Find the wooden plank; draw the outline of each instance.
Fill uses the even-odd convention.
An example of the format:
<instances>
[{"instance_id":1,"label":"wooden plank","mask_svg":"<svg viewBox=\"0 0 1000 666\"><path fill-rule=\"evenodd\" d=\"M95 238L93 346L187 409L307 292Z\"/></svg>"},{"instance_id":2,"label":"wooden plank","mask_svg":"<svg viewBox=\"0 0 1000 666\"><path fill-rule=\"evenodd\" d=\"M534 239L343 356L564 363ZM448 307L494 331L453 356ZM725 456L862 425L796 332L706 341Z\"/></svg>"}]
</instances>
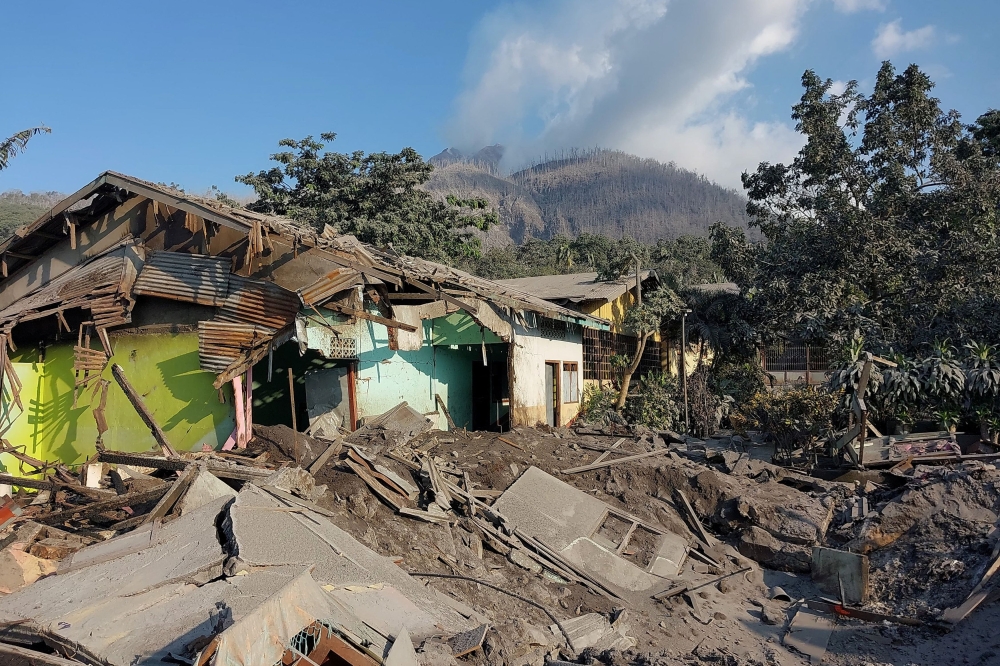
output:
<instances>
[{"instance_id":1,"label":"wooden plank","mask_svg":"<svg viewBox=\"0 0 1000 666\"><path fill-rule=\"evenodd\" d=\"M143 523L156 519L165 517L184 494L194 479L198 472L198 468L192 465L182 472L153 509L147 514Z\"/></svg>"},{"instance_id":2,"label":"wooden plank","mask_svg":"<svg viewBox=\"0 0 1000 666\"><path fill-rule=\"evenodd\" d=\"M682 489L677 489L677 493L681 499L684 507L692 519L695 525L700 538L707 546L711 546L712 542L709 536L685 494Z\"/></svg>"},{"instance_id":3,"label":"wooden plank","mask_svg":"<svg viewBox=\"0 0 1000 666\"><path fill-rule=\"evenodd\" d=\"M405 281L409 284L425 292L434 296L439 300L444 300L458 307L474 316L478 314L477 308L447 293L439 287L435 289L424 284L418 280L404 276Z\"/></svg>"},{"instance_id":4,"label":"wooden plank","mask_svg":"<svg viewBox=\"0 0 1000 666\"><path fill-rule=\"evenodd\" d=\"M526 451L523 447L504 437L500 436L501 437L497 437L498 440L511 446L522 451Z\"/></svg>"},{"instance_id":5,"label":"wooden plank","mask_svg":"<svg viewBox=\"0 0 1000 666\"><path fill-rule=\"evenodd\" d=\"M373 478L363 466L350 459L345 459L343 462L368 485L371 491L399 512L407 506L402 499L382 486L380 482Z\"/></svg>"},{"instance_id":6,"label":"wooden plank","mask_svg":"<svg viewBox=\"0 0 1000 666\"><path fill-rule=\"evenodd\" d=\"M130 383L125 375L122 367L115 363L112 367L112 374L125 393L130 402L139 414L143 421L151 431L155 440L159 444L164 455L170 457L176 457L177 453L170 444L162 428L158 425L139 394Z\"/></svg>"},{"instance_id":7,"label":"wooden plank","mask_svg":"<svg viewBox=\"0 0 1000 666\"><path fill-rule=\"evenodd\" d=\"M453 520L446 516L441 516L417 509L413 509L406 507L404 507L399 510L400 515L420 519L428 522L442 524L450 524Z\"/></svg>"},{"instance_id":8,"label":"wooden plank","mask_svg":"<svg viewBox=\"0 0 1000 666\"><path fill-rule=\"evenodd\" d=\"M18 477L6 474L0 474L0 484L5 484L20 487L42 490L56 490L59 486L53 482Z\"/></svg>"},{"instance_id":9,"label":"wooden plank","mask_svg":"<svg viewBox=\"0 0 1000 666\"><path fill-rule=\"evenodd\" d=\"M330 444L325 451L312 462L308 467L308 472L314 475L327 464L331 457L340 453L342 449L342 440L338 439Z\"/></svg>"},{"instance_id":10,"label":"wooden plank","mask_svg":"<svg viewBox=\"0 0 1000 666\"><path fill-rule=\"evenodd\" d=\"M441 409L445 415L448 425L451 430L456 430L457 427L448 410L443 400L439 394L435 393L435 399L437 404Z\"/></svg>"},{"instance_id":11,"label":"wooden plank","mask_svg":"<svg viewBox=\"0 0 1000 666\"><path fill-rule=\"evenodd\" d=\"M54 654L48 654L6 643L0 643L0 662L8 666L81 666L82 662L64 658Z\"/></svg>"},{"instance_id":12,"label":"wooden plank","mask_svg":"<svg viewBox=\"0 0 1000 666\"><path fill-rule=\"evenodd\" d=\"M626 438L620 438L609 448L602 453L592 464L597 464L603 462L609 456L611 452L619 447L622 443L626 441Z\"/></svg>"},{"instance_id":13,"label":"wooden plank","mask_svg":"<svg viewBox=\"0 0 1000 666\"><path fill-rule=\"evenodd\" d=\"M60 522L78 515L83 517L110 510L119 509L126 506L137 505L157 500L163 495L167 493L170 487L166 484L149 490L130 493L108 500L93 503L85 506L75 507L36 517L37 522L48 524Z\"/></svg>"},{"instance_id":14,"label":"wooden plank","mask_svg":"<svg viewBox=\"0 0 1000 666\"><path fill-rule=\"evenodd\" d=\"M568 474L578 473L592 470L651 457L669 453L669 449L661 449L611 460L586 465L579 467L561 470L561 473Z\"/></svg>"},{"instance_id":15,"label":"wooden plank","mask_svg":"<svg viewBox=\"0 0 1000 666\"><path fill-rule=\"evenodd\" d=\"M383 317L335 303L329 302L322 307L340 312L347 315L379 323L389 328L395 328L410 332L417 332L417 327L412 325Z\"/></svg>"}]
</instances>

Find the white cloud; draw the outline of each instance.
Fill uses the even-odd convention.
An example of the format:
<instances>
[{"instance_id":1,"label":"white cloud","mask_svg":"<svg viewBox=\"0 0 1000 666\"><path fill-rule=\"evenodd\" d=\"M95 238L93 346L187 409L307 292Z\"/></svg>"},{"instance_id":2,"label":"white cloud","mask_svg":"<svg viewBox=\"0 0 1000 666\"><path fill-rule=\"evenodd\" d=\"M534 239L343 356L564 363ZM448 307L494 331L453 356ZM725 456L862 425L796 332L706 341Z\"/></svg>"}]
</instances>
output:
<instances>
[{"instance_id":1,"label":"white cloud","mask_svg":"<svg viewBox=\"0 0 1000 666\"><path fill-rule=\"evenodd\" d=\"M762 57L788 49L798 34L799 20L810 0L538 0L531 4L510 4L485 18L475 34L466 69L467 84L455 104L455 114L445 133L454 146L473 150L496 141L507 145L510 166L560 148L597 146L617 148L691 168L727 186L739 187L740 172L754 169L759 161L788 161L801 146L801 137L785 122L752 122L735 105L750 86L746 75Z\"/></svg>"},{"instance_id":2,"label":"white cloud","mask_svg":"<svg viewBox=\"0 0 1000 666\"><path fill-rule=\"evenodd\" d=\"M838 11L849 14L867 10L885 11L888 3L887 0L833 0L833 4Z\"/></svg>"},{"instance_id":3,"label":"white cloud","mask_svg":"<svg viewBox=\"0 0 1000 666\"><path fill-rule=\"evenodd\" d=\"M897 20L881 25L875 37L871 43L874 54L878 57L884 59L907 52L929 47L936 38L936 29L934 25L929 25L909 31L904 31L901 26L901 18Z\"/></svg>"}]
</instances>

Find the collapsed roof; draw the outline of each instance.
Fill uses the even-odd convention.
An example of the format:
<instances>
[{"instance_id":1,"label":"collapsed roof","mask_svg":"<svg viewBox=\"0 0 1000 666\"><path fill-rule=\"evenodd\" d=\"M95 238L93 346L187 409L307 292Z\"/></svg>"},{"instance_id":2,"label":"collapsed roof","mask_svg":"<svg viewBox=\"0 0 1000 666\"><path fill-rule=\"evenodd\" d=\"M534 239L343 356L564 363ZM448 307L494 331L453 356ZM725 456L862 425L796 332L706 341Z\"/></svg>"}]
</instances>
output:
<instances>
[{"instance_id":1,"label":"collapsed roof","mask_svg":"<svg viewBox=\"0 0 1000 666\"><path fill-rule=\"evenodd\" d=\"M157 523L81 550L55 574L0 600L0 637L5 642L24 645L44 643L74 655L79 662L103 666L126 666L170 660L200 664L277 664L301 632L326 632L351 644L354 651L367 652L380 663L403 631L417 639L443 631L452 635L478 626L481 618L470 608L416 581L390 559L367 548L331 522L322 508L277 490L246 484L235 498L225 494L162 526Z\"/></svg>"},{"instance_id":2,"label":"collapsed roof","mask_svg":"<svg viewBox=\"0 0 1000 666\"><path fill-rule=\"evenodd\" d=\"M76 332L65 317L70 309L90 310L83 323L91 324L110 357L107 329L129 323L136 296L152 296L217 308L215 315L199 323L201 368L218 374L217 387L232 379L293 335L295 319L300 310L323 306L347 315L395 326L393 302L441 302L466 313L505 340L510 340L514 322L532 328L541 317L607 330L607 321L556 305L518 287L486 280L438 263L381 250L327 228L320 233L282 217L263 215L109 170L0 244L0 333L9 341L12 330L20 323L54 315L67 333ZM362 289L378 307L379 315L368 314L357 290ZM44 257L45 267L35 266Z\"/></svg>"}]
</instances>

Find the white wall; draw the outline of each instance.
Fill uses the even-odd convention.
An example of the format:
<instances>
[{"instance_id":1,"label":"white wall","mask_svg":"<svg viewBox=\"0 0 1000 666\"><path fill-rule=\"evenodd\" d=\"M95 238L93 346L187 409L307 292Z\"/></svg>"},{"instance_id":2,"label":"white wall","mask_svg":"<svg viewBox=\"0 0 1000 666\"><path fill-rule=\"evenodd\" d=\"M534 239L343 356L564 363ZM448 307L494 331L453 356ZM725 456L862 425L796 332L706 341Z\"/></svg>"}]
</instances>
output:
<instances>
[{"instance_id":1,"label":"white wall","mask_svg":"<svg viewBox=\"0 0 1000 666\"><path fill-rule=\"evenodd\" d=\"M515 323L511 359L513 374L511 379L512 425L534 426L538 422L546 423L546 405L545 361L576 362L580 373L580 388L582 392L583 350L582 332L579 327L569 325L565 339L551 339L542 335L537 328L527 328ZM575 417L579 410L579 403L562 403L561 408L561 423L565 424ZM534 318L528 313L529 322Z\"/></svg>"}]
</instances>

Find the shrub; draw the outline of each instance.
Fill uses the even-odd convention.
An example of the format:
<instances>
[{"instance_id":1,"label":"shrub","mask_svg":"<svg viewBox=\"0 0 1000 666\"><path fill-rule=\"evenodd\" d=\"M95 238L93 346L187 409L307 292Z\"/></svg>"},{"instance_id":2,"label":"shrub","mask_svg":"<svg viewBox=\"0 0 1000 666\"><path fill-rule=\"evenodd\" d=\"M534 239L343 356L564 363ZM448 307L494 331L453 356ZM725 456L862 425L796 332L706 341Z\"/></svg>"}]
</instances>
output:
<instances>
[{"instance_id":1,"label":"shrub","mask_svg":"<svg viewBox=\"0 0 1000 666\"><path fill-rule=\"evenodd\" d=\"M626 414L629 421L656 429L676 429L682 420L681 408L678 404L678 384L676 378L659 372L651 372L640 378L639 395L629 399L626 404Z\"/></svg>"},{"instance_id":2,"label":"shrub","mask_svg":"<svg viewBox=\"0 0 1000 666\"><path fill-rule=\"evenodd\" d=\"M759 430L770 434L775 439L775 457L788 459L795 450L801 447L807 449L832 429L832 416L841 396L837 393L822 391L809 387L800 387L780 391L759 393L739 409L738 413L731 415L731 419L740 430Z\"/></svg>"},{"instance_id":3,"label":"shrub","mask_svg":"<svg viewBox=\"0 0 1000 666\"><path fill-rule=\"evenodd\" d=\"M614 411L615 404L618 397L618 391L612 387L605 387L595 384L586 384L583 391L580 412L586 421L594 423L603 423L609 411Z\"/></svg>"}]
</instances>

